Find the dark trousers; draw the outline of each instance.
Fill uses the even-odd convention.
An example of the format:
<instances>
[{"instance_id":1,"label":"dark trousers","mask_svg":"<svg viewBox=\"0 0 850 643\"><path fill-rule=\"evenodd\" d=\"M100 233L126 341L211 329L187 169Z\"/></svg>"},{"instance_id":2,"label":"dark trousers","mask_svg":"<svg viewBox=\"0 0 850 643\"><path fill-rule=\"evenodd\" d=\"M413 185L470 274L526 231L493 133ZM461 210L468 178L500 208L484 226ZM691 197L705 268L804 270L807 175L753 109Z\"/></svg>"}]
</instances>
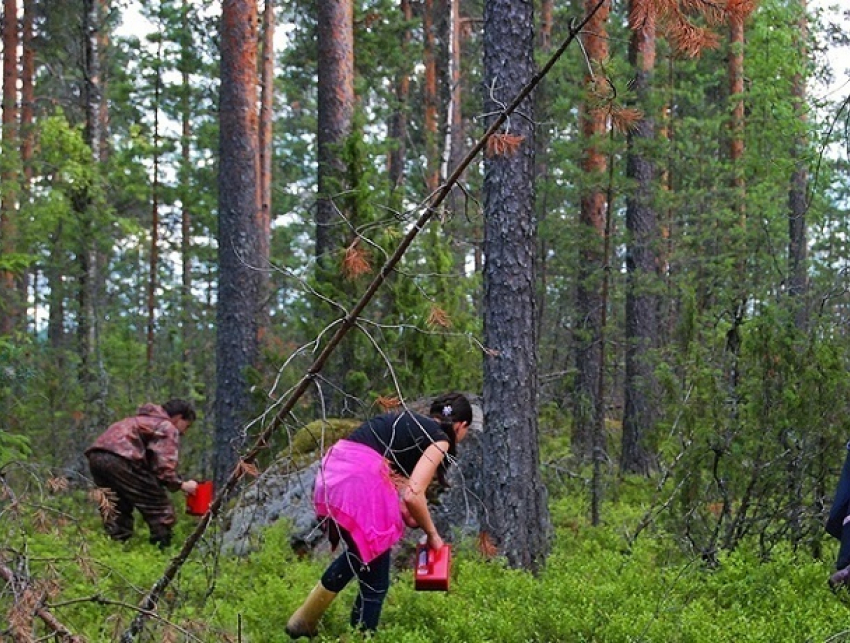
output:
<instances>
[{"instance_id":1,"label":"dark trousers","mask_svg":"<svg viewBox=\"0 0 850 643\"><path fill-rule=\"evenodd\" d=\"M844 526L840 540L839 552L836 561L836 569L843 569L846 567L850 566L850 523L849 525Z\"/></svg>"},{"instance_id":2,"label":"dark trousers","mask_svg":"<svg viewBox=\"0 0 850 643\"><path fill-rule=\"evenodd\" d=\"M848 448L834 498L826 524L826 531L841 542L836 562L837 569L842 569L850 565L850 522L846 527L843 522L850 512L850 443Z\"/></svg>"},{"instance_id":3,"label":"dark trousers","mask_svg":"<svg viewBox=\"0 0 850 643\"><path fill-rule=\"evenodd\" d=\"M107 451L94 451L87 454L91 474L96 485L107 490L115 503L101 507L101 514L106 532L115 540L123 541L128 539L133 535L134 509L138 509L150 529L150 541L162 547L170 544L173 526L176 521L174 508L167 493L152 472L121 457Z\"/></svg>"},{"instance_id":4,"label":"dark trousers","mask_svg":"<svg viewBox=\"0 0 850 643\"><path fill-rule=\"evenodd\" d=\"M346 532L340 530L342 538L346 543L346 550L330 564L321 579L322 584L327 590L338 593L357 575L359 586L359 591L352 610L350 620L350 625L367 630L376 630L379 622L383 604L390 585L391 552L388 550L366 565L362 561L352 540Z\"/></svg>"}]
</instances>

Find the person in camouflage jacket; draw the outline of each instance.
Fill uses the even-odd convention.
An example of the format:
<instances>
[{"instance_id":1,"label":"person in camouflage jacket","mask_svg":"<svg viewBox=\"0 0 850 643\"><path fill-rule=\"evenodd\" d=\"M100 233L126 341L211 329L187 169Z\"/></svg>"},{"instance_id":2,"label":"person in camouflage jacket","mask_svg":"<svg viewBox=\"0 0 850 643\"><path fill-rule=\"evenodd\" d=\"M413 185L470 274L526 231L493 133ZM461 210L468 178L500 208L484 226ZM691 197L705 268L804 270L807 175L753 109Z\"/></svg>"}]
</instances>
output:
<instances>
[{"instance_id":1,"label":"person in camouflage jacket","mask_svg":"<svg viewBox=\"0 0 850 643\"><path fill-rule=\"evenodd\" d=\"M147 403L140 406L135 416L125 418L111 425L85 452L94 483L107 491L110 502L102 504L101 511L105 529L111 538L120 541L128 540L133 534L134 509L138 509L150 529L150 542L164 548L170 544L176 516L174 507L167 492L180 490L189 495L197 490L197 481L183 480L177 472L180 437L196 419L195 409L189 402L175 398L162 405Z\"/></svg>"}]
</instances>

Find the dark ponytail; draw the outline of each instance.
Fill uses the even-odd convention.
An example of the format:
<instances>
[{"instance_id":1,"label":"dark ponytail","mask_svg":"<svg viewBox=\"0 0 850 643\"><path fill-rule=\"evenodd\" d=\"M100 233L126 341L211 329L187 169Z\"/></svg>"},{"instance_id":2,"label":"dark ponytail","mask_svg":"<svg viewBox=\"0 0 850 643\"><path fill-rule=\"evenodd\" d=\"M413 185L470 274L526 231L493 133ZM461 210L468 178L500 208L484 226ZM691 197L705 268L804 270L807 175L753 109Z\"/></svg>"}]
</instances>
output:
<instances>
[{"instance_id":1,"label":"dark ponytail","mask_svg":"<svg viewBox=\"0 0 850 643\"><path fill-rule=\"evenodd\" d=\"M440 422L440 426L449 438L449 448L447 456L443 460L437 471L437 480L441 487L446 488L450 487L447 478L447 473L450 462L456 455L457 439L454 427L454 422L466 422L471 424L473 418L471 402L463 395L458 393L448 393L435 398L432 403L429 412L430 416Z\"/></svg>"}]
</instances>

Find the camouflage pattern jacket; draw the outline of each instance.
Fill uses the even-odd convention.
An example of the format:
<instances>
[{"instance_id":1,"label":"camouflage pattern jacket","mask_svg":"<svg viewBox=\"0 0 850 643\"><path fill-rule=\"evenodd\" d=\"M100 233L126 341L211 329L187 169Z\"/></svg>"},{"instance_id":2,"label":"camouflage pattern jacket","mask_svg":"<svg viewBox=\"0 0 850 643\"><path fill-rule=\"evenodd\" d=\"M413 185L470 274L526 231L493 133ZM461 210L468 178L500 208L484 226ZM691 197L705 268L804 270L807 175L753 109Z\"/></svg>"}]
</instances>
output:
<instances>
[{"instance_id":1,"label":"camouflage pattern jacket","mask_svg":"<svg viewBox=\"0 0 850 643\"><path fill-rule=\"evenodd\" d=\"M172 491L178 491L183 481L177 472L180 433L161 406L147 402L138 408L136 416L123 419L113 424L87 449L86 453L97 450L110 452L150 470L162 484Z\"/></svg>"}]
</instances>

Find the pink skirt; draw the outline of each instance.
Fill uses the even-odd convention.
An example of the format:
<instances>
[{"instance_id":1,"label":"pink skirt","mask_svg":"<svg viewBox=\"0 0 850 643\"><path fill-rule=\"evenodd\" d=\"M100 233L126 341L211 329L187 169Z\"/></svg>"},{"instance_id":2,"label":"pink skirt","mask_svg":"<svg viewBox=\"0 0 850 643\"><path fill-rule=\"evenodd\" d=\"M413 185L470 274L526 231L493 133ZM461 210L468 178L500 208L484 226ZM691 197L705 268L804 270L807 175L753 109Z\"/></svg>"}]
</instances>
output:
<instances>
[{"instance_id":1,"label":"pink skirt","mask_svg":"<svg viewBox=\"0 0 850 643\"><path fill-rule=\"evenodd\" d=\"M368 446L346 440L340 440L326 453L316 479L313 502L318 517L329 517L350 534L364 563L368 563L391 548L402 537L404 530L397 489L393 483L388 463L380 454Z\"/></svg>"}]
</instances>

